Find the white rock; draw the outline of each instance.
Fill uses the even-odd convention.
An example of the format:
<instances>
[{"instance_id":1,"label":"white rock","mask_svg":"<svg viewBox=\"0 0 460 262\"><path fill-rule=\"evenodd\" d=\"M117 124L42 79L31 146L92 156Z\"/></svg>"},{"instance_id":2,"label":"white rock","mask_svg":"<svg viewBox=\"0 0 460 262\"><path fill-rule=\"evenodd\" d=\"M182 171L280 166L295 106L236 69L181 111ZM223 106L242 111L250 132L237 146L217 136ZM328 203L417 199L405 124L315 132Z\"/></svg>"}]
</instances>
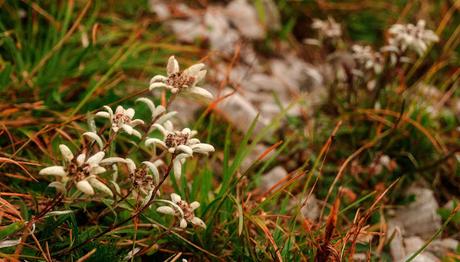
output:
<instances>
[{"instance_id":1,"label":"white rock","mask_svg":"<svg viewBox=\"0 0 460 262\"><path fill-rule=\"evenodd\" d=\"M236 45L240 38L240 37L237 31L230 27L229 21L225 16L224 11L220 8L215 7L211 8L208 8L204 16L204 22L207 30L206 35L210 43L211 49L220 51L227 55L231 55Z\"/></svg>"},{"instance_id":2,"label":"white rock","mask_svg":"<svg viewBox=\"0 0 460 262\"><path fill-rule=\"evenodd\" d=\"M406 206L399 209L396 216L393 220L402 225L404 237L415 236L419 236L426 239L432 236L437 230L441 228L441 218L437 212L439 206L435 198L432 190L418 187L412 187L407 191L407 195L415 195L415 201Z\"/></svg>"},{"instance_id":3,"label":"white rock","mask_svg":"<svg viewBox=\"0 0 460 262\"><path fill-rule=\"evenodd\" d=\"M246 0L234 0L225 8L225 13L228 18L236 27L241 33L245 37L251 39L261 39L265 37L265 32L258 19L256 11L252 5L248 4Z\"/></svg>"},{"instance_id":4,"label":"white rock","mask_svg":"<svg viewBox=\"0 0 460 262\"><path fill-rule=\"evenodd\" d=\"M237 93L236 93L226 98L216 106L234 126L238 129L243 132L247 132L247 131L258 114L257 109L248 101L241 95ZM268 121L262 117L259 117L256 123L255 132L259 131L268 124ZM233 91L227 88L223 93L223 95L228 94Z\"/></svg>"},{"instance_id":5,"label":"white rock","mask_svg":"<svg viewBox=\"0 0 460 262\"><path fill-rule=\"evenodd\" d=\"M155 13L160 20L165 20L171 17L171 13L167 5L163 2L159 0L150 0L149 3L150 10Z\"/></svg>"},{"instance_id":6,"label":"white rock","mask_svg":"<svg viewBox=\"0 0 460 262\"><path fill-rule=\"evenodd\" d=\"M255 162L269 147L262 144L257 144L243 161L241 165L241 169L243 172L247 170L251 165L255 163ZM273 156L274 152L273 149L271 152L262 159L263 162Z\"/></svg>"},{"instance_id":7,"label":"white rock","mask_svg":"<svg viewBox=\"0 0 460 262\"><path fill-rule=\"evenodd\" d=\"M390 223L387 237L393 237L391 242L390 243L390 253L392 257L395 262L403 261L406 256L406 252L404 247L402 234L400 229L399 226L395 226L391 224Z\"/></svg>"},{"instance_id":8,"label":"white rock","mask_svg":"<svg viewBox=\"0 0 460 262\"><path fill-rule=\"evenodd\" d=\"M449 252L455 252L457 249L459 245L459 241L455 239L451 238L447 238L443 239L438 239L433 241L427 248L427 250L435 254L440 257L446 256L445 255Z\"/></svg>"},{"instance_id":9,"label":"white rock","mask_svg":"<svg viewBox=\"0 0 460 262\"><path fill-rule=\"evenodd\" d=\"M415 262L438 262L442 261L435 256L429 252L424 252L420 254L417 257L411 261ZM400 262L405 261L413 254L409 254L404 260L400 260L402 261Z\"/></svg>"},{"instance_id":10,"label":"white rock","mask_svg":"<svg viewBox=\"0 0 460 262\"><path fill-rule=\"evenodd\" d=\"M284 168L280 166L277 166L271 170L267 173L262 176L260 188L262 192L266 192L279 182L281 179L285 178L288 174L288 173Z\"/></svg>"},{"instance_id":11,"label":"white rock","mask_svg":"<svg viewBox=\"0 0 460 262\"><path fill-rule=\"evenodd\" d=\"M313 195L312 194L304 204L305 198L302 199L302 203L305 205L301 208L301 212L304 217L312 221L316 221L319 218L320 214L320 207L318 199Z\"/></svg>"},{"instance_id":12,"label":"white rock","mask_svg":"<svg viewBox=\"0 0 460 262\"><path fill-rule=\"evenodd\" d=\"M198 18L189 18L191 19L183 20L173 20L168 23L178 40L189 43L193 42L194 40L198 38L203 37L206 35L206 30Z\"/></svg>"}]
</instances>

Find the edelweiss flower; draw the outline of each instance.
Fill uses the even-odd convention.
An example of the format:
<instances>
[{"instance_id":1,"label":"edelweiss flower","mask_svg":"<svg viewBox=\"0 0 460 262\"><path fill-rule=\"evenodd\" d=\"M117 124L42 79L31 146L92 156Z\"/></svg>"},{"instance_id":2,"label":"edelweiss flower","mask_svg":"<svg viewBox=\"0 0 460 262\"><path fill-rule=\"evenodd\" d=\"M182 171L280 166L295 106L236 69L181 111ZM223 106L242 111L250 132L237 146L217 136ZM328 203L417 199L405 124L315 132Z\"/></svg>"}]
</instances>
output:
<instances>
[{"instance_id":1,"label":"edelweiss flower","mask_svg":"<svg viewBox=\"0 0 460 262\"><path fill-rule=\"evenodd\" d=\"M161 87L168 89L174 94L179 93L194 95L208 99L213 99L213 95L208 91L200 87L196 86L196 84L203 80L206 74L206 70L202 70L205 66L203 63L195 64L184 70L185 71L180 72L179 64L175 57L171 56L168 60L167 68L167 76L159 75L154 76L151 80L149 90Z\"/></svg>"},{"instance_id":2,"label":"edelweiss flower","mask_svg":"<svg viewBox=\"0 0 460 262\"><path fill-rule=\"evenodd\" d=\"M160 175L158 169L158 167L164 164L162 160L158 160L154 162L146 161L142 162L143 166L138 168L132 159L127 158L126 161L130 173L129 177L132 183L134 189L146 195L150 195L155 185L159 185ZM149 169L153 176L148 174Z\"/></svg>"},{"instance_id":3,"label":"edelweiss flower","mask_svg":"<svg viewBox=\"0 0 460 262\"><path fill-rule=\"evenodd\" d=\"M117 106L116 110L114 114L111 108L105 105L104 108L107 112L100 112L96 113L96 116L102 117L110 119L112 126L112 130L117 133L121 128L130 135L134 135L140 138L141 134L136 130L135 131L134 127L140 124L144 124L144 121L139 119L132 119L135 113L134 109L130 108L125 110L122 106Z\"/></svg>"},{"instance_id":4,"label":"edelweiss flower","mask_svg":"<svg viewBox=\"0 0 460 262\"><path fill-rule=\"evenodd\" d=\"M153 127L161 131L163 135L163 140L156 138L151 138L147 139L145 143L147 146L152 145L158 145L167 150L172 154L176 154L173 165L176 178L180 178L182 166L185 162L185 159L192 156L194 152L207 155L209 152L213 152L215 150L213 146L205 143L201 143L199 139L193 137L196 133L196 131L193 131L188 128L185 128L181 130L174 130L172 123L170 121L166 121L163 125L158 124L154 124Z\"/></svg>"},{"instance_id":5,"label":"edelweiss flower","mask_svg":"<svg viewBox=\"0 0 460 262\"><path fill-rule=\"evenodd\" d=\"M155 145L159 145L167 150L171 153L175 153L178 151L191 155L193 155L194 152L208 155L207 154L214 151L214 147L212 145L200 142L200 140L193 137L198 133L194 130L190 130L189 128L185 128L181 130L175 130L171 121L167 121L162 125L155 123L153 127L161 131L165 139L161 140L156 138L150 138L146 140L146 145L154 144Z\"/></svg>"},{"instance_id":6,"label":"edelweiss flower","mask_svg":"<svg viewBox=\"0 0 460 262\"><path fill-rule=\"evenodd\" d=\"M61 178L61 182L56 181L51 183L50 186L56 188L61 191L65 191L65 184L70 180L76 184L77 189L86 194L93 195L94 191L93 187L111 196L113 195L111 190L102 182L98 179L96 175L106 172L105 168L99 165L106 154L102 151L98 152L92 156L88 157L83 153L74 158L74 156L70 149L65 145L61 144L59 147L65 161L65 166L52 166L44 168L38 173L41 175L53 175Z\"/></svg>"},{"instance_id":7,"label":"edelweiss flower","mask_svg":"<svg viewBox=\"0 0 460 262\"><path fill-rule=\"evenodd\" d=\"M377 74L381 73L382 71L383 63L383 59L382 55L378 52L373 51L371 47L369 46L353 45L352 49L354 58L363 68L368 70L372 70Z\"/></svg>"},{"instance_id":8,"label":"edelweiss flower","mask_svg":"<svg viewBox=\"0 0 460 262\"><path fill-rule=\"evenodd\" d=\"M166 200L160 200L169 204L171 206L161 206L157 208L157 212L161 213L175 216L180 218L180 228L186 228L188 221L194 225L201 227L205 229L206 227L205 223L199 218L194 215L194 211L200 206L199 202L195 201L190 204L182 200L180 196L172 192L171 197L172 201Z\"/></svg>"},{"instance_id":9,"label":"edelweiss flower","mask_svg":"<svg viewBox=\"0 0 460 262\"><path fill-rule=\"evenodd\" d=\"M317 30L320 35L325 37L328 38L340 38L342 34L341 28L339 23L336 22L332 17L328 17L328 19L326 20L314 19L312 24L312 28Z\"/></svg>"},{"instance_id":10,"label":"edelweiss flower","mask_svg":"<svg viewBox=\"0 0 460 262\"><path fill-rule=\"evenodd\" d=\"M404 24L406 25L398 24L392 25L389 30L390 36L389 41L389 45L384 47L384 50L392 52L401 53L407 49L411 49L418 53L418 55L423 55L427 49L429 45L440 40L438 37L432 30L425 29L426 22L423 20L418 20L417 25L409 24Z\"/></svg>"}]
</instances>

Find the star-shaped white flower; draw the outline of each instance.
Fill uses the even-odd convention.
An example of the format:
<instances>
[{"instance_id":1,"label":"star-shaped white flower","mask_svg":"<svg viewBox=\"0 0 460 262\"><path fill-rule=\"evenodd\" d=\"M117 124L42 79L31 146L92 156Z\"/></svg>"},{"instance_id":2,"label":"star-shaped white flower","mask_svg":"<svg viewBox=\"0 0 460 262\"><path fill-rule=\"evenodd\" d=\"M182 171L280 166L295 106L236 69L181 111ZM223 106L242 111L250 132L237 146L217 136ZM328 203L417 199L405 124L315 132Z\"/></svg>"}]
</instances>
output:
<instances>
[{"instance_id":1,"label":"star-shaped white flower","mask_svg":"<svg viewBox=\"0 0 460 262\"><path fill-rule=\"evenodd\" d=\"M203 88L195 85L203 80L206 74L206 70L202 69L206 66L202 63L195 64L186 69L181 72L180 70L178 62L173 55L168 59L168 63L166 68L167 76L157 75L152 78L150 82L149 90L153 91L152 90L156 88L165 88L169 90L174 94L178 93L194 95L208 100L212 100L213 96L210 92Z\"/></svg>"},{"instance_id":2,"label":"star-shaped white flower","mask_svg":"<svg viewBox=\"0 0 460 262\"><path fill-rule=\"evenodd\" d=\"M195 216L194 211L200 206L199 202L195 201L190 204L182 200L180 196L172 192L171 197L172 201L166 200L161 201L170 204L165 206L161 206L157 208L157 212L178 217L180 220L180 224L179 224L181 228L186 228L189 222L193 224L193 225L198 226L205 229L207 225L201 219Z\"/></svg>"},{"instance_id":3,"label":"star-shaped white flower","mask_svg":"<svg viewBox=\"0 0 460 262\"><path fill-rule=\"evenodd\" d=\"M105 112L103 111L96 113L96 116L107 118L109 119L112 125L112 130L115 132L119 132L120 129L124 130L127 134L136 136L140 138L141 136L140 132L134 129L135 126L142 124L144 124L144 121L140 119L133 119L135 112L135 110L131 108L125 109L121 106L117 106L115 114L110 107L104 105Z\"/></svg>"},{"instance_id":4,"label":"star-shaped white flower","mask_svg":"<svg viewBox=\"0 0 460 262\"><path fill-rule=\"evenodd\" d=\"M191 157L195 153L205 154L206 155L210 152L216 151L212 145L204 143L201 143L199 139L192 137L198 132L193 131L188 128L185 128L181 130L175 130L171 122L167 121L162 125L158 124L154 124L153 127L161 131L163 135L163 140L156 138L148 138L145 143L147 146L152 145L156 146L157 145L167 150L172 154L176 154L173 163L174 173L177 179L180 178L182 170L182 166L185 162L186 158Z\"/></svg>"},{"instance_id":5,"label":"star-shaped white flower","mask_svg":"<svg viewBox=\"0 0 460 262\"><path fill-rule=\"evenodd\" d=\"M419 55L423 55L431 44L439 41L439 37L431 30L425 28L426 24L425 20L419 20L416 25L412 24L396 24L391 26L389 30L390 36L389 41L389 45L383 48L387 51L393 51L399 53L406 51L406 49L411 49L415 51Z\"/></svg>"},{"instance_id":6,"label":"star-shaped white flower","mask_svg":"<svg viewBox=\"0 0 460 262\"><path fill-rule=\"evenodd\" d=\"M378 52L373 51L371 47L369 46L353 45L352 48L353 54L353 58L365 69L374 71L375 74L378 74L382 72L383 68L383 59L382 55Z\"/></svg>"},{"instance_id":7,"label":"star-shaped white flower","mask_svg":"<svg viewBox=\"0 0 460 262\"><path fill-rule=\"evenodd\" d=\"M312 28L317 30L320 36L322 36L328 38L340 38L342 34L341 28L339 23L336 22L332 17L328 17L328 19L326 20L314 19L312 24Z\"/></svg>"},{"instance_id":8,"label":"star-shaped white flower","mask_svg":"<svg viewBox=\"0 0 460 262\"><path fill-rule=\"evenodd\" d=\"M113 195L112 191L102 182L98 179L97 175L106 172L105 168L99 165L106 154L102 151L98 152L93 155L88 157L86 154L82 153L75 158L70 149L66 145L62 144L58 146L65 161L65 165L61 166L51 166L40 170L39 175L51 175L62 178L60 181L53 182L49 185L61 191L65 191L65 186L68 181L72 181L76 185L77 189L86 194L90 195L94 195L94 188L95 188L111 196Z\"/></svg>"},{"instance_id":9,"label":"star-shaped white flower","mask_svg":"<svg viewBox=\"0 0 460 262\"><path fill-rule=\"evenodd\" d=\"M127 158L126 163L128 167L130 180L131 180L133 188L138 191L145 195L151 195L152 191L157 184L158 186L160 179L160 174L158 168L165 163L161 159L154 162L148 161L143 161L141 167L136 167L135 162L131 159ZM151 176L148 171L152 174Z\"/></svg>"}]
</instances>

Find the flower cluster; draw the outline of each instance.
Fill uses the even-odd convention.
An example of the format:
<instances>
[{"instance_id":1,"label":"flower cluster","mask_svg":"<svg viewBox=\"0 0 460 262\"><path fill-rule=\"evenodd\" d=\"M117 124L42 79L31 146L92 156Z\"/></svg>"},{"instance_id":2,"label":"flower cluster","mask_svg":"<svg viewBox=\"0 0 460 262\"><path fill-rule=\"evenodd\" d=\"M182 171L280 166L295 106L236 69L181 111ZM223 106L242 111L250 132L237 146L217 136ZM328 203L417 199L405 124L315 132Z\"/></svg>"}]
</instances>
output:
<instances>
[{"instance_id":1,"label":"flower cluster","mask_svg":"<svg viewBox=\"0 0 460 262\"><path fill-rule=\"evenodd\" d=\"M145 195L149 195L153 191L154 187L158 185L160 180L160 174L158 168L165 163L161 159L154 162L148 161L142 161L142 167L137 167L134 161L128 158L124 161L126 161L129 171L129 176L132 186L136 191L141 193ZM150 172L152 175L149 174L149 170Z\"/></svg>"},{"instance_id":2,"label":"flower cluster","mask_svg":"<svg viewBox=\"0 0 460 262\"><path fill-rule=\"evenodd\" d=\"M372 51L372 47L368 46L354 45L352 47L353 54L352 54L354 59L355 59L362 69L366 70L370 70L372 71L376 74L378 74L382 72L384 62L383 57L379 52Z\"/></svg>"},{"instance_id":3,"label":"flower cluster","mask_svg":"<svg viewBox=\"0 0 460 262\"><path fill-rule=\"evenodd\" d=\"M314 19L312 24L312 28L318 31L321 37L333 39L336 38L340 38L342 34L342 32L340 24L335 21L332 17L328 17L328 19L326 20Z\"/></svg>"},{"instance_id":4,"label":"flower cluster","mask_svg":"<svg viewBox=\"0 0 460 262\"><path fill-rule=\"evenodd\" d=\"M54 187L65 195L73 184L78 190L87 195L94 195L97 190L111 197L116 193L121 194L127 191L128 193L123 199L130 197L132 191L134 197L143 196L143 201L140 207L145 209L154 202L155 193L160 194L160 188L172 169L177 179L181 174L183 165L186 159L192 157L194 153L207 154L214 151L214 146L202 143L194 136L198 133L186 127L180 130L175 130L170 119L176 115L175 111L168 112L167 107L173 101L173 96L166 105L156 105L150 98L142 97L135 101L145 104L150 112L149 122L134 118L136 111L132 108L128 108L118 105L114 112L111 107L106 106L94 116L108 119L110 123L110 134L108 139L103 139L106 128L102 127L96 132L96 126L92 125L91 131L83 132L83 137L89 139L90 143L84 145L76 157L66 145L61 144L59 148L63 157L63 164L43 168L38 174L43 175L51 175L56 177L56 181L50 183L49 186ZM181 72L177 61L172 55L167 62L167 76L158 75L152 78L149 90L162 87L168 89L174 94L186 94L208 99L214 98L211 93L196 85L205 78L204 64L200 63L193 65ZM159 146L167 153L157 156L155 148L152 153L150 160L136 162L131 158L114 155L117 150L110 150L113 144L121 132L138 137L141 141L131 143ZM205 229L205 223L194 215L194 210L199 207L199 202L186 203L176 194L171 194L171 200L157 200L168 204L168 206L159 207L157 211L164 214L172 214L180 217L180 227L185 228L189 222ZM122 164L127 172L125 181L129 181L130 189L123 191L117 181L118 175L118 164ZM111 180L105 181L101 175L107 172L110 167L113 171ZM136 131L136 127L141 125L145 127ZM170 158L163 159L167 154L171 154ZM157 129L161 134L151 133ZM154 135L160 135L159 139ZM125 155L130 155L130 151ZM140 147L132 147L136 149Z\"/></svg>"},{"instance_id":5,"label":"flower cluster","mask_svg":"<svg viewBox=\"0 0 460 262\"><path fill-rule=\"evenodd\" d=\"M154 76L151 80L149 89L152 91L156 88L165 88L169 90L174 94L178 93L187 94L210 100L213 99L213 95L208 91L201 87L195 86L204 79L207 71L202 69L205 67L202 63L195 64L186 69L181 72L178 61L172 55L168 60L166 69L167 73L167 76L159 75Z\"/></svg>"},{"instance_id":6,"label":"flower cluster","mask_svg":"<svg viewBox=\"0 0 460 262\"><path fill-rule=\"evenodd\" d=\"M170 195L172 201L166 200L161 200L169 205L157 207L157 211L161 213L175 216L179 218L180 222L179 224L181 228L186 228L189 222L194 225L201 227L205 229L206 225L202 220L194 215L194 211L201 205L197 201L190 203L190 204L182 200L180 196L174 193Z\"/></svg>"},{"instance_id":7,"label":"flower cluster","mask_svg":"<svg viewBox=\"0 0 460 262\"><path fill-rule=\"evenodd\" d=\"M152 125L163 134L163 140L156 138L148 138L145 143L148 147L150 145L157 146L157 145L166 150L170 153L175 155L173 162L174 162L174 173L177 179L181 176L182 165L184 164L186 158L193 156L193 153L207 154L214 151L214 148L211 144L201 143L199 139L193 137L198 133L187 128L180 130L175 130L172 123L170 121L166 121L163 125L157 124Z\"/></svg>"},{"instance_id":8,"label":"flower cluster","mask_svg":"<svg viewBox=\"0 0 460 262\"><path fill-rule=\"evenodd\" d=\"M112 130L115 132L119 132L120 129L124 130L127 134L136 136L140 138L141 136L140 132L134 129L135 126L142 124L144 124L144 121L139 119L133 119L135 112L132 108L125 109L121 106L117 106L115 114L110 107L104 105L105 112L103 111L96 113L96 116L107 118L109 119L112 125Z\"/></svg>"},{"instance_id":9,"label":"flower cluster","mask_svg":"<svg viewBox=\"0 0 460 262\"><path fill-rule=\"evenodd\" d=\"M392 26L389 30L390 37L388 41L389 44L383 48L387 51L392 52L399 54L404 52L408 49L415 51L419 55L423 55L428 48L428 46L440 40L437 35L431 30L425 28L426 22L423 20L419 20L416 25L412 24L396 24Z\"/></svg>"},{"instance_id":10,"label":"flower cluster","mask_svg":"<svg viewBox=\"0 0 460 262\"><path fill-rule=\"evenodd\" d=\"M65 161L65 165L61 166L51 166L43 169L38 173L41 175L51 175L62 178L59 181L53 182L49 185L62 192L66 192L66 185L69 181L75 184L78 190L89 195L93 195L94 191L93 187L111 196L113 195L111 190L102 182L98 179L97 175L106 172L106 169L100 165L103 161L105 153L101 151L89 157L84 153L79 154L76 159L70 149L62 143L59 147Z\"/></svg>"}]
</instances>

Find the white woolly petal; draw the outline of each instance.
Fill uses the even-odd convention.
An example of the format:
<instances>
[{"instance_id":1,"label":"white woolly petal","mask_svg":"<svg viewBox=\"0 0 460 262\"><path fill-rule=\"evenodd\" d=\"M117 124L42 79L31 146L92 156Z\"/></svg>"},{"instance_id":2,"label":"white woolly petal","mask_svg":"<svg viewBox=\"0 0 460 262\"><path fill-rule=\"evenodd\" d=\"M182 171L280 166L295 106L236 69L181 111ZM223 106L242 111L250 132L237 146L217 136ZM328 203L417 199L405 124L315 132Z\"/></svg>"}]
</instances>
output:
<instances>
[{"instance_id":1,"label":"white woolly petal","mask_svg":"<svg viewBox=\"0 0 460 262\"><path fill-rule=\"evenodd\" d=\"M177 150L179 150L189 155L193 155L193 151L192 148L188 147L190 146L183 145L179 145L178 147L177 145Z\"/></svg>"},{"instance_id":2,"label":"white woolly petal","mask_svg":"<svg viewBox=\"0 0 460 262\"><path fill-rule=\"evenodd\" d=\"M195 84L201 82L205 77L207 72L206 70L202 70L198 72L196 76Z\"/></svg>"},{"instance_id":3,"label":"white woolly petal","mask_svg":"<svg viewBox=\"0 0 460 262\"><path fill-rule=\"evenodd\" d=\"M174 177L175 175L176 180L179 180L181 176L182 170L182 163L178 160L174 160L173 163Z\"/></svg>"},{"instance_id":4,"label":"white woolly petal","mask_svg":"<svg viewBox=\"0 0 460 262\"><path fill-rule=\"evenodd\" d=\"M149 86L149 90L151 91L156 88L160 88L165 87L166 89L167 85L165 83L159 82L155 82L153 83Z\"/></svg>"},{"instance_id":5,"label":"white woolly petal","mask_svg":"<svg viewBox=\"0 0 460 262\"><path fill-rule=\"evenodd\" d=\"M132 134L133 135L139 138L143 137L142 136L140 132L135 129L133 129Z\"/></svg>"},{"instance_id":6,"label":"white woolly petal","mask_svg":"<svg viewBox=\"0 0 460 262\"><path fill-rule=\"evenodd\" d=\"M150 138L146 140L145 145L148 146L153 144L154 145L159 145L164 148L166 148L166 144L161 140L156 138Z\"/></svg>"},{"instance_id":7,"label":"white woolly petal","mask_svg":"<svg viewBox=\"0 0 460 262\"><path fill-rule=\"evenodd\" d=\"M167 110L161 105L159 105L159 106L155 108L152 112L152 117L153 119L162 114Z\"/></svg>"},{"instance_id":8,"label":"white woolly petal","mask_svg":"<svg viewBox=\"0 0 460 262\"><path fill-rule=\"evenodd\" d=\"M126 161L129 172L132 174L134 173L136 169L136 165L134 161L132 159L128 158L126 158Z\"/></svg>"},{"instance_id":9,"label":"white woolly petal","mask_svg":"<svg viewBox=\"0 0 460 262\"><path fill-rule=\"evenodd\" d=\"M215 150L215 149L212 145L204 143L198 143L200 144L196 144L189 146L192 148L193 152L195 152L203 154L208 154L210 152L214 152Z\"/></svg>"},{"instance_id":10,"label":"white woolly petal","mask_svg":"<svg viewBox=\"0 0 460 262\"><path fill-rule=\"evenodd\" d=\"M133 118L135 114L135 110L132 108L128 108L127 111L126 109L124 114L130 118L131 119Z\"/></svg>"},{"instance_id":11,"label":"white woolly petal","mask_svg":"<svg viewBox=\"0 0 460 262\"><path fill-rule=\"evenodd\" d=\"M157 208L156 211L163 214L171 215L175 215L175 213L174 209L168 206L161 206Z\"/></svg>"},{"instance_id":12,"label":"white woolly petal","mask_svg":"<svg viewBox=\"0 0 460 262\"><path fill-rule=\"evenodd\" d=\"M170 75L179 72L179 70L180 70L178 61L176 60L174 56L170 56L168 60L167 67L167 74Z\"/></svg>"},{"instance_id":13,"label":"white woolly petal","mask_svg":"<svg viewBox=\"0 0 460 262\"><path fill-rule=\"evenodd\" d=\"M87 136L87 137L92 139L92 140L96 141L96 142L101 149L103 148L103 143L101 138L94 132L87 132L83 133L83 136Z\"/></svg>"},{"instance_id":14,"label":"white woolly petal","mask_svg":"<svg viewBox=\"0 0 460 262\"><path fill-rule=\"evenodd\" d=\"M134 127L138 125L143 125L144 123L144 121L140 119L135 119L131 121L130 124L133 128Z\"/></svg>"},{"instance_id":15,"label":"white woolly petal","mask_svg":"<svg viewBox=\"0 0 460 262\"><path fill-rule=\"evenodd\" d=\"M100 117L111 119L113 117L107 112L100 111L102 112L97 112L95 115L95 116Z\"/></svg>"},{"instance_id":16,"label":"white woolly petal","mask_svg":"<svg viewBox=\"0 0 460 262\"><path fill-rule=\"evenodd\" d=\"M171 194L171 199L174 203L178 203L182 200L180 196L178 194L174 193Z\"/></svg>"},{"instance_id":17,"label":"white woolly petal","mask_svg":"<svg viewBox=\"0 0 460 262\"><path fill-rule=\"evenodd\" d=\"M158 123L156 123L152 125L151 130L157 129L165 136L167 136L169 132L168 131L165 127Z\"/></svg>"},{"instance_id":18,"label":"white woolly petal","mask_svg":"<svg viewBox=\"0 0 460 262\"><path fill-rule=\"evenodd\" d=\"M110 158L106 158L100 161L99 164L106 164L121 163L119 162L123 163L126 163L126 159L119 157L108 157Z\"/></svg>"},{"instance_id":19,"label":"white woolly petal","mask_svg":"<svg viewBox=\"0 0 460 262\"><path fill-rule=\"evenodd\" d=\"M199 64L195 64L184 70L183 74L185 74L191 76L196 77L199 72L205 67L205 64L201 63L197 63Z\"/></svg>"},{"instance_id":20,"label":"white woolly petal","mask_svg":"<svg viewBox=\"0 0 460 262\"><path fill-rule=\"evenodd\" d=\"M116 133L119 131L119 128L117 124L113 124L112 126L112 130Z\"/></svg>"},{"instance_id":21,"label":"white woolly petal","mask_svg":"<svg viewBox=\"0 0 460 262\"><path fill-rule=\"evenodd\" d=\"M177 112L175 111L171 111L166 114L162 115L156 122L160 124L161 124L166 121L168 120L177 114Z\"/></svg>"},{"instance_id":22,"label":"white woolly petal","mask_svg":"<svg viewBox=\"0 0 460 262\"><path fill-rule=\"evenodd\" d=\"M56 181L55 182L51 182L48 186L48 187L52 187L56 189L58 192L65 193L66 191L65 185L63 183Z\"/></svg>"},{"instance_id":23,"label":"white woolly petal","mask_svg":"<svg viewBox=\"0 0 460 262\"><path fill-rule=\"evenodd\" d=\"M156 82L163 82L167 80L168 78L162 75L155 75L155 76L151 78L150 83L150 85Z\"/></svg>"},{"instance_id":24,"label":"white woolly petal","mask_svg":"<svg viewBox=\"0 0 460 262\"><path fill-rule=\"evenodd\" d=\"M153 163L149 161L148 161L141 162L144 164L150 169L153 175L154 179L154 184L157 185L158 185L159 181L159 172L157 166Z\"/></svg>"},{"instance_id":25,"label":"white woolly petal","mask_svg":"<svg viewBox=\"0 0 460 262\"><path fill-rule=\"evenodd\" d=\"M191 157L191 155L184 153L180 153L182 154L178 154L175 159L175 160L180 161L182 161L189 157Z\"/></svg>"},{"instance_id":26,"label":"white woolly petal","mask_svg":"<svg viewBox=\"0 0 460 262\"><path fill-rule=\"evenodd\" d=\"M74 158L74 156L70 149L66 145L62 144L60 144L59 147L60 150L62 155L65 159L66 160L69 162Z\"/></svg>"},{"instance_id":27,"label":"white woolly petal","mask_svg":"<svg viewBox=\"0 0 460 262\"><path fill-rule=\"evenodd\" d=\"M200 203L196 201L195 201L191 203L190 206L192 210L192 211L200 207Z\"/></svg>"},{"instance_id":28,"label":"white woolly petal","mask_svg":"<svg viewBox=\"0 0 460 262\"><path fill-rule=\"evenodd\" d=\"M86 157L87 156L83 153L79 155L78 155L76 159L76 161L78 165L78 166L82 166L85 161Z\"/></svg>"},{"instance_id":29,"label":"white woolly petal","mask_svg":"<svg viewBox=\"0 0 460 262\"><path fill-rule=\"evenodd\" d=\"M113 164L112 167L113 170L112 175L112 181L116 181L118 177L118 168L116 164Z\"/></svg>"},{"instance_id":30,"label":"white woolly petal","mask_svg":"<svg viewBox=\"0 0 460 262\"><path fill-rule=\"evenodd\" d=\"M190 140L189 138L188 144L191 145L199 144L200 142L200 140L196 138L191 138Z\"/></svg>"},{"instance_id":31,"label":"white woolly petal","mask_svg":"<svg viewBox=\"0 0 460 262\"><path fill-rule=\"evenodd\" d=\"M153 194L153 190L148 191L150 192L145 192L145 190L141 188L140 189L141 193L145 194L145 196L143 200L142 201L141 206L145 206L149 204L149 200L150 201Z\"/></svg>"},{"instance_id":32,"label":"white woolly petal","mask_svg":"<svg viewBox=\"0 0 460 262\"><path fill-rule=\"evenodd\" d=\"M186 228L187 226L187 222L183 217L180 221L180 227L182 228Z\"/></svg>"},{"instance_id":33,"label":"white woolly petal","mask_svg":"<svg viewBox=\"0 0 460 262\"><path fill-rule=\"evenodd\" d=\"M109 114L111 119L112 117L113 119L113 113L112 109L108 106L103 106L103 107Z\"/></svg>"},{"instance_id":34,"label":"white woolly petal","mask_svg":"<svg viewBox=\"0 0 460 262\"><path fill-rule=\"evenodd\" d=\"M121 105L119 105L116 107L115 114L124 114L125 110Z\"/></svg>"},{"instance_id":35,"label":"white woolly petal","mask_svg":"<svg viewBox=\"0 0 460 262\"><path fill-rule=\"evenodd\" d=\"M113 197L113 194L109 187L97 179L98 178L93 177L91 178L88 179L88 180L91 186L92 186L98 190L112 197Z\"/></svg>"},{"instance_id":36,"label":"white woolly petal","mask_svg":"<svg viewBox=\"0 0 460 262\"><path fill-rule=\"evenodd\" d=\"M193 217L190 222L195 225L204 228L202 229L206 229L206 225L201 219L197 217Z\"/></svg>"},{"instance_id":37,"label":"white woolly petal","mask_svg":"<svg viewBox=\"0 0 460 262\"><path fill-rule=\"evenodd\" d=\"M106 152L100 151L98 152L89 158L87 158L89 159L85 162L91 166L95 166L99 164L99 163L104 157Z\"/></svg>"},{"instance_id":38,"label":"white woolly petal","mask_svg":"<svg viewBox=\"0 0 460 262\"><path fill-rule=\"evenodd\" d=\"M131 135L133 131L133 127L129 126L131 125L124 124L121 126L122 128L127 134Z\"/></svg>"},{"instance_id":39,"label":"white woolly petal","mask_svg":"<svg viewBox=\"0 0 460 262\"><path fill-rule=\"evenodd\" d=\"M173 123L172 122L168 120L169 121L164 122L163 125L165 129L172 132L174 129Z\"/></svg>"},{"instance_id":40,"label":"white woolly petal","mask_svg":"<svg viewBox=\"0 0 460 262\"><path fill-rule=\"evenodd\" d=\"M82 180L76 183L76 188L85 194L90 195L94 195L94 190L90 184L87 180Z\"/></svg>"},{"instance_id":41,"label":"white woolly petal","mask_svg":"<svg viewBox=\"0 0 460 262\"><path fill-rule=\"evenodd\" d=\"M162 159L159 159L154 162L152 163L157 167L158 167L162 165L164 165L164 163Z\"/></svg>"},{"instance_id":42,"label":"white woolly petal","mask_svg":"<svg viewBox=\"0 0 460 262\"><path fill-rule=\"evenodd\" d=\"M90 174L96 175L106 172L106 169L104 167L98 166L96 166L92 168L90 172L92 173Z\"/></svg>"},{"instance_id":43,"label":"white woolly petal","mask_svg":"<svg viewBox=\"0 0 460 262\"><path fill-rule=\"evenodd\" d=\"M47 175L62 176L66 176L67 174L64 167L62 166L49 166L51 167L47 167L39 171L39 175Z\"/></svg>"},{"instance_id":44,"label":"white woolly petal","mask_svg":"<svg viewBox=\"0 0 460 262\"><path fill-rule=\"evenodd\" d=\"M202 97L206 99L210 100L214 99L213 95L208 91L206 89L199 87L195 86L187 89L187 92L191 94L196 95L200 97Z\"/></svg>"},{"instance_id":45,"label":"white woolly petal","mask_svg":"<svg viewBox=\"0 0 460 262\"><path fill-rule=\"evenodd\" d=\"M153 115L156 108L155 109L155 105L153 101L147 98L141 97L143 98L140 98L136 99L136 102L141 102L147 105L152 114Z\"/></svg>"}]
</instances>

